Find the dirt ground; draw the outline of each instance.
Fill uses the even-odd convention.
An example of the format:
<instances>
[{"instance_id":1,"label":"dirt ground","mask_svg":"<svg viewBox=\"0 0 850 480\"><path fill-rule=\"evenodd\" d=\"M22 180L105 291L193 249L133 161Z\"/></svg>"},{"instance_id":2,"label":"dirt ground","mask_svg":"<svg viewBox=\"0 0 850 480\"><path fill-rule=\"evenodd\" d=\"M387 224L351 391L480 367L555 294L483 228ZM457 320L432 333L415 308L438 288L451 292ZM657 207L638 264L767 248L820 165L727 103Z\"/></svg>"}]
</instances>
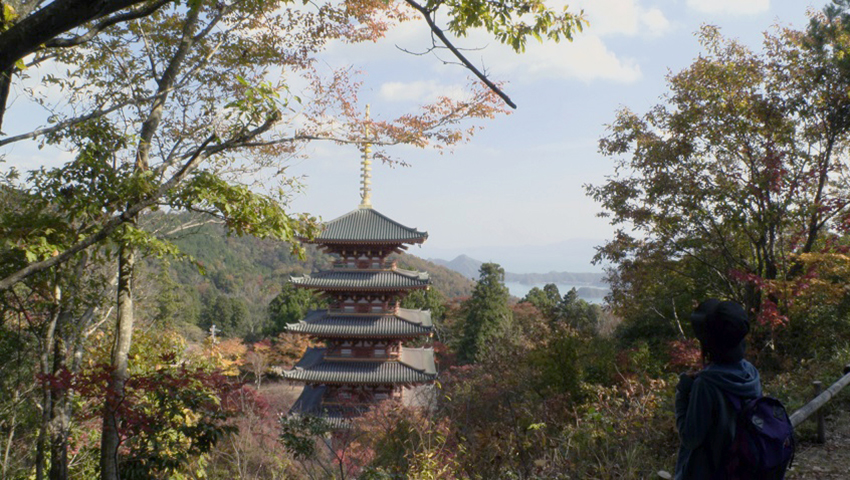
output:
<instances>
[{"instance_id":1,"label":"dirt ground","mask_svg":"<svg viewBox=\"0 0 850 480\"><path fill-rule=\"evenodd\" d=\"M850 411L847 407L847 402L826 415L826 442L822 445L816 443L815 422L812 418L798 427L798 447L794 462L786 477L790 480L843 480L850 479Z\"/></svg>"}]
</instances>

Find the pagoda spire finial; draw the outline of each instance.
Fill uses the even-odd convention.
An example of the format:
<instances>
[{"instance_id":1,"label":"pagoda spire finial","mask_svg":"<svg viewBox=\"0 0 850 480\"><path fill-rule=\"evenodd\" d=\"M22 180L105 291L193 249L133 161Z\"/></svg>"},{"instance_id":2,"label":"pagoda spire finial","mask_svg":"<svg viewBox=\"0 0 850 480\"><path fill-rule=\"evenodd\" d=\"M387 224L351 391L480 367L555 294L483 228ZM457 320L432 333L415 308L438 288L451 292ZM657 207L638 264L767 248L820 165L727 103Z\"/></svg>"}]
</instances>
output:
<instances>
[{"instance_id":1,"label":"pagoda spire finial","mask_svg":"<svg viewBox=\"0 0 850 480\"><path fill-rule=\"evenodd\" d=\"M365 129L365 141L363 147L363 151L361 175L361 199L360 208L371 208L371 143L369 140L370 130L367 122ZM370 108L368 104L366 107L366 118L368 123L370 116Z\"/></svg>"}]
</instances>

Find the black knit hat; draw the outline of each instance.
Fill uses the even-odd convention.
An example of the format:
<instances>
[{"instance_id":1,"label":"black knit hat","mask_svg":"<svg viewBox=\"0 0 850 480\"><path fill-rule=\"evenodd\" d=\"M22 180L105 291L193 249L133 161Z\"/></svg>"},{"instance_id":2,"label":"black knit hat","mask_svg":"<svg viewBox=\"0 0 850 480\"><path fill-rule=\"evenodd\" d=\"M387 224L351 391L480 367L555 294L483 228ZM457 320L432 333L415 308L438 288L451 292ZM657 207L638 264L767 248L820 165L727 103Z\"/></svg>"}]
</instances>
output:
<instances>
[{"instance_id":1,"label":"black knit hat","mask_svg":"<svg viewBox=\"0 0 850 480\"><path fill-rule=\"evenodd\" d=\"M749 331L749 322L742 306L734 302L715 299L709 299L702 302L690 317L694 331L704 351L708 353L712 360L719 363L729 363L741 360L743 356L745 344L744 339Z\"/></svg>"}]
</instances>

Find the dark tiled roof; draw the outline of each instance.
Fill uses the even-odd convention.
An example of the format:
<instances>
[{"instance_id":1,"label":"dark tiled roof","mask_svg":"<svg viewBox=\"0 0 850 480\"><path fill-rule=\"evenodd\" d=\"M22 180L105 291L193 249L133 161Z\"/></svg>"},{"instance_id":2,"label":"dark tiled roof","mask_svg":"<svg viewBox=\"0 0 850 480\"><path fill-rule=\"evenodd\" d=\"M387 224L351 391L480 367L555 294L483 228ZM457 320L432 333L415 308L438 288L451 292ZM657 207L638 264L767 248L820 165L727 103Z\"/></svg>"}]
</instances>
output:
<instances>
[{"instance_id":1,"label":"dark tiled roof","mask_svg":"<svg viewBox=\"0 0 850 480\"><path fill-rule=\"evenodd\" d=\"M319 348L310 348L292 370L284 372L284 377L290 380L321 384L329 383L346 384L410 384L432 382L436 377L436 369L432 349L403 349L400 361L391 361L324 360L325 349Z\"/></svg>"},{"instance_id":2,"label":"dark tiled roof","mask_svg":"<svg viewBox=\"0 0 850 480\"><path fill-rule=\"evenodd\" d=\"M321 410L322 398L327 387L323 386L305 385L299 397L290 409L290 414L318 414Z\"/></svg>"},{"instance_id":3,"label":"dark tiled roof","mask_svg":"<svg viewBox=\"0 0 850 480\"><path fill-rule=\"evenodd\" d=\"M327 407L322 405L322 398L326 389L324 386L305 385L299 397L287 413L291 416L314 416L322 418L326 423L330 430L346 429L351 427L352 420L363 414L366 409Z\"/></svg>"},{"instance_id":4,"label":"dark tiled roof","mask_svg":"<svg viewBox=\"0 0 850 480\"><path fill-rule=\"evenodd\" d=\"M428 274L424 272L417 272L400 269L382 271L340 270L330 270L300 277L291 277L292 285L329 290L391 290L425 288L430 284L430 279Z\"/></svg>"},{"instance_id":5,"label":"dark tiled roof","mask_svg":"<svg viewBox=\"0 0 850 480\"><path fill-rule=\"evenodd\" d=\"M312 310L303 321L286 326L288 331L321 337L388 338L421 336L429 334L433 328L429 311L405 309L399 309L398 315L389 315L361 316L328 314L327 310Z\"/></svg>"},{"instance_id":6,"label":"dark tiled roof","mask_svg":"<svg viewBox=\"0 0 850 480\"><path fill-rule=\"evenodd\" d=\"M368 242L397 244L406 243L422 243L427 239L428 234L400 224L371 208L362 207L326 223L321 234L315 240L304 240L313 243L325 243Z\"/></svg>"}]
</instances>

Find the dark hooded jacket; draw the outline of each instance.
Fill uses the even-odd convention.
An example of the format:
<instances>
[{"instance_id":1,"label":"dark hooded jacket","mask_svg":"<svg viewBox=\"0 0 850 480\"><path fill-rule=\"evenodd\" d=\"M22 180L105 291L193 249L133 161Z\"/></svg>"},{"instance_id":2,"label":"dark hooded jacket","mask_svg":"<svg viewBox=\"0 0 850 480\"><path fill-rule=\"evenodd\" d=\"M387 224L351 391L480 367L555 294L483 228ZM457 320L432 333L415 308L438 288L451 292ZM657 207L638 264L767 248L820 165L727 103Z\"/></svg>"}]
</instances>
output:
<instances>
[{"instance_id":1,"label":"dark hooded jacket","mask_svg":"<svg viewBox=\"0 0 850 480\"><path fill-rule=\"evenodd\" d=\"M675 476L675 480L696 480L711 479L722 463L722 456L734 437L736 424L736 413L722 392L727 392L742 398L754 398L762 395L759 373L746 359L731 363L709 364L695 378L682 373L676 392L675 413L681 445L678 455Z\"/></svg>"}]
</instances>

